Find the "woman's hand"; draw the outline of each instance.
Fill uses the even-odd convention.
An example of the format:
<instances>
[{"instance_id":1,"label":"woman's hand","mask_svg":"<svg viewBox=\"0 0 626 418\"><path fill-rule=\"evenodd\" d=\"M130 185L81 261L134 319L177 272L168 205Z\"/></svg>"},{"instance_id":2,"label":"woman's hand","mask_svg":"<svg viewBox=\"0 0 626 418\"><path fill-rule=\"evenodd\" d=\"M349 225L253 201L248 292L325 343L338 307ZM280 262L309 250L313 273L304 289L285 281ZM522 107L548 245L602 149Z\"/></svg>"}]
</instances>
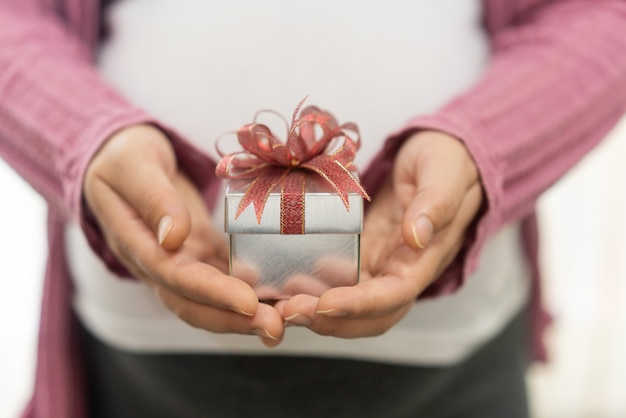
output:
<instances>
[{"instance_id":1,"label":"woman's hand","mask_svg":"<svg viewBox=\"0 0 626 418\"><path fill-rule=\"evenodd\" d=\"M393 175L375 197L366 216L361 246L361 281L355 286L329 289L318 298L310 295L299 295L276 305L288 323L303 325L320 334L349 338L378 335L387 331L407 313L420 293L441 274L453 260L463 245L468 227L477 215L482 202L483 194L476 167L463 144L454 137L436 131L423 131L414 135L403 144L396 158Z\"/></svg>"},{"instance_id":2,"label":"woman's hand","mask_svg":"<svg viewBox=\"0 0 626 418\"><path fill-rule=\"evenodd\" d=\"M248 284L228 275L228 249L222 236L212 226L209 214L197 189L177 168L175 156L170 143L161 131L149 125L140 125L127 128L113 135L96 155L87 170L83 187L87 205L96 217L107 243L117 257L133 275L152 288L161 301L184 321L192 326L219 333L258 334L266 345L278 345L283 334L283 322L278 312L271 306L259 303L256 294Z\"/></svg>"}]
</instances>

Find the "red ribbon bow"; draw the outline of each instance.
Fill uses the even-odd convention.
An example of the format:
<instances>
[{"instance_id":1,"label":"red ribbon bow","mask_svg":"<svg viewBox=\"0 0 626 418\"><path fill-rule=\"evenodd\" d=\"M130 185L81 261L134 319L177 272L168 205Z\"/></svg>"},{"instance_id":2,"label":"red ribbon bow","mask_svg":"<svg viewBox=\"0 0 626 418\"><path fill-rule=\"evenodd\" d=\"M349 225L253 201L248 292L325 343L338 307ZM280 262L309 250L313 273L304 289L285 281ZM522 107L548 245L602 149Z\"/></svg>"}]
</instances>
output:
<instances>
[{"instance_id":1,"label":"red ribbon bow","mask_svg":"<svg viewBox=\"0 0 626 418\"><path fill-rule=\"evenodd\" d=\"M239 205L235 219L252 203L254 207L257 223L260 223L265 204L270 193L277 185L281 184L281 234L304 234L304 198L306 171L315 172L333 187L349 211L348 192L353 191L370 201L369 196L351 172L349 168L360 145L359 128L353 123L339 124L331 114L312 106L302 109L298 119L298 114L306 98L297 105L292 117L291 125L288 129L286 145L277 139L267 126L256 122L258 112L253 123L242 126L236 133L243 150L225 155L218 148L218 152L222 158L216 167L216 176L226 179L254 179L248 187ZM354 139L345 131L351 131L357 134ZM321 137L317 134L321 130Z\"/></svg>"}]
</instances>

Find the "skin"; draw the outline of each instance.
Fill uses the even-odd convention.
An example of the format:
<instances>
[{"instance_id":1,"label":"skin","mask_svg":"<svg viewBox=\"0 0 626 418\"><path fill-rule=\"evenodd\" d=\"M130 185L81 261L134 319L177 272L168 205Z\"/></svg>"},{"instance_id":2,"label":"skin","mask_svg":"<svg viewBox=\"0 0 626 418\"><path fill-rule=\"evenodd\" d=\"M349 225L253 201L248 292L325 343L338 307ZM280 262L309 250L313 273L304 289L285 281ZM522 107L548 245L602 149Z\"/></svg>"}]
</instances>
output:
<instances>
[{"instance_id":1,"label":"skin","mask_svg":"<svg viewBox=\"0 0 626 418\"><path fill-rule=\"evenodd\" d=\"M298 295L277 306L288 322L306 326L320 334L348 338L379 335L388 330L408 312L418 295L445 270L459 251L464 241L466 231L479 210L483 195L476 167L464 146L456 138L440 132L422 131L407 140L397 155L392 176L373 200L365 220L362 238L362 263L361 282L356 286L331 288L318 298L307 295ZM418 240L414 234L414 225L420 216L425 216L432 228L418 228Z\"/></svg>"},{"instance_id":2,"label":"skin","mask_svg":"<svg viewBox=\"0 0 626 418\"><path fill-rule=\"evenodd\" d=\"M228 247L211 223L209 214L198 191L177 168L175 156L169 141L161 131L151 126L142 125L127 128L114 134L94 157L86 172L83 188L86 204L97 219L109 247L132 274L151 288L159 299L182 320L195 327L218 333L258 334L266 345L273 346L280 342L284 330L283 319L273 307L259 303L255 293L248 284L225 273L228 265ZM159 224L167 215L171 218L171 227L162 229L159 235Z\"/></svg>"},{"instance_id":3,"label":"skin","mask_svg":"<svg viewBox=\"0 0 626 418\"><path fill-rule=\"evenodd\" d=\"M362 281L356 286L330 288L318 297L301 294L275 304L260 303L249 284L227 274L228 247L211 223L209 214L198 191L177 167L174 153L168 140L160 130L147 124L127 128L114 134L94 157L87 170L83 187L86 203L98 222L111 249L132 274L151 288L164 305L190 325L214 332L258 335L264 344L270 347L280 344L286 325L306 326L318 334L349 338L378 335L388 330L406 314L419 294L446 269L463 244L466 231L480 208L483 195L476 168L464 145L454 137L436 131L421 131L406 141L397 155L393 173L373 201L366 217L362 241Z\"/></svg>"}]
</instances>

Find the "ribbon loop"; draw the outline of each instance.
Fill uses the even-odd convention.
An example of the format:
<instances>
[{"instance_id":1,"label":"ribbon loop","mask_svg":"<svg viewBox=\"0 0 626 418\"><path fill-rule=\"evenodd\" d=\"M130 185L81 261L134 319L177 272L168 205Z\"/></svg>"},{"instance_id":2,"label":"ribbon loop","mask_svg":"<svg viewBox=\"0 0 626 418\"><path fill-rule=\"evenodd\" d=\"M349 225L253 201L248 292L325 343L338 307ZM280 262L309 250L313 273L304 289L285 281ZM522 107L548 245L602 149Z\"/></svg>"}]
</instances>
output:
<instances>
[{"instance_id":1,"label":"ribbon loop","mask_svg":"<svg viewBox=\"0 0 626 418\"><path fill-rule=\"evenodd\" d=\"M349 211L348 192L355 192L370 201L369 196L349 169L360 146L360 135L357 125L353 123L339 124L331 114L312 105L301 110L306 97L296 105L284 144L277 138L266 125L255 122L242 126L237 132L237 138L243 150L225 155L220 152L221 159L216 167L216 176L225 179L252 179L238 207L236 219L251 203L254 207L257 223L260 224L265 204L270 193L280 184L281 196L281 234L304 234L304 197L307 171L321 176L338 194L345 206Z\"/></svg>"}]
</instances>

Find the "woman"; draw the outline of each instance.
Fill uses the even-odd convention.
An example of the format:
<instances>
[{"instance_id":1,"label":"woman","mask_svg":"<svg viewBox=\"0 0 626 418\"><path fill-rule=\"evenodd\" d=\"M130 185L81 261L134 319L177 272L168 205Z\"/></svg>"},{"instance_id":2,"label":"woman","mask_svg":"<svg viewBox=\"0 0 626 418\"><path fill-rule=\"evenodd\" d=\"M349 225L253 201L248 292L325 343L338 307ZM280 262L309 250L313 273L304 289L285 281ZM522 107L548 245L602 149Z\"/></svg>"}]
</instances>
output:
<instances>
[{"instance_id":1,"label":"woman","mask_svg":"<svg viewBox=\"0 0 626 418\"><path fill-rule=\"evenodd\" d=\"M157 79L143 86L140 77L117 77L129 71L115 40L133 41L132 30L144 17L176 22L166 6L124 1L107 8L94 2L0 1L0 148L2 155L50 202L49 237L50 242L35 393L25 416L84 416L86 406L90 412L148 411L154 406L166 415L183 413L208 393L192 394L188 373L172 384L155 389L144 385L174 375L150 361L186 370L206 362L219 378L198 380L218 394L216 414L246 415L246 408L271 414L271 406L290 414L289 399L261 402L278 391L261 390L274 372L294 403L309 401L310 414L360 415L354 400L375 416L407 416L425 410L428 416L473 416L526 414L523 384L523 307L532 299L535 338L547 321L538 307L534 205L537 197L601 139L625 108L626 5L622 2L544 1L466 3L462 21L454 22L452 4L427 7L412 1L408 20L423 17L416 25L397 23L403 17L402 6L382 14L379 8L361 5L360 14L378 20L383 28L406 27L419 32L408 48L434 48L419 67L437 63L426 75L418 66L413 80L400 71L411 64L403 54L372 61L398 90L374 110L362 103L363 116L357 122L388 118L371 128L373 138L395 131L383 145L375 138L360 162L370 164L362 180L374 198L367 215L363 237L363 281L353 288L333 289L318 299L303 294L275 307L259 303L250 288L218 269L226 255L201 196L209 203L218 191L207 144L201 153L182 137L201 137L195 123L177 120L161 96L153 100L146 92L163 91L175 99L179 89L187 101L191 88L171 89ZM201 342L177 321L166 333L121 333L133 316L114 324L106 320L118 308L127 314L141 305L140 317L164 305L189 324L218 333L259 334L265 345L276 346L271 357L247 337L212 334ZM334 66L304 87L340 118L361 100L357 84L345 89L346 105L323 86L367 80L366 76ZM103 276L93 260L81 265L83 247L70 222L79 223L94 252L116 273L141 278L128 293L140 293L121 303L120 283ZM277 87L247 95L259 82L238 90L232 105L243 114L269 105L265 99L282 93ZM272 23L282 23L294 16L277 4L256 10L251 3L241 14L197 28L215 28L221 21L255 23L255 13L284 10ZM321 2L300 25L325 22L327 29L345 27L350 10L340 10L334 26ZM398 92L419 85L418 94L439 76L444 82L425 96L438 98L427 103L412 101L416 91L403 98ZM402 44L401 31L387 45L377 45L384 32L353 54L356 58ZM313 336L298 345L302 329L284 330L284 319L320 334L359 339L339 340ZM427 21L441 22L441 15L449 19L451 28L466 24L468 36L449 37L444 23L427 32ZM281 39L303 39L311 45L329 45L343 37L306 39L306 33L285 32ZM108 42L97 37L98 18L107 12L113 24ZM213 64L225 72L251 68L227 55ZM481 304L502 282L507 285L495 295L518 295L494 307ZM199 88L201 98L214 93L226 76L219 72L213 77L199 75L216 84ZM309 69L280 73L277 86L298 81ZM241 56L263 62L274 51L266 42L257 57L253 47ZM435 58L448 49L466 54L450 66ZM356 23L349 30L356 49L369 33ZM502 254L511 265L522 274L499 273L497 262ZM429 351L425 341L432 327L446 330ZM175 61L176 42L171 48L163 38L156 49ZM457 338L459 324L472 329L457 348ZM163 305L147 303L146 288L157 294ZM248 25L252 41L269 29ZM453 295L413 304L416 296ZM194 66L168 76L192 77ZM482 12L485 31L471 25ZM476 389L474 378L487 383L487 393ZM330 393L310 392L315 385L331 387ZM216 389L237 389L234 400ZM487 65L485 44L484 33L489 35L490 57ZM188 23L195 7L210 7L189 1ZM250 393L250 404L237 401L241 393ZM314 54L296 42L292 51ZM309 370L302 387L292 382ZM302 374L278 373L288 365ZM448 74L444 70L466 66L466 71ZM316 380L319 369L336 371ZM277 57L285 60L287 48L278 48ZM368 385L358 377L367 374L375 384ZM90 395L86 396L84 375L88 376ZM225 51L211 48L212 59ZM105 307L98 319L93 306ZM238 375L251 383L237 386ZM75 311L85 331L73 321ZM515 246L521 236L524 240L523 250ZM139 110L129 103L137 103L151 112ZM392 117L383 112L389 102ZM217 124L227 111L211 120ZM176 387L190 396L177 396ZM227 99L213 102L227 107ZM93 366L107 359L107 367ZM117 383L123 396L113 393ZM169 316L158 324L169 326Z\"/></svg>"}]
</instances>

